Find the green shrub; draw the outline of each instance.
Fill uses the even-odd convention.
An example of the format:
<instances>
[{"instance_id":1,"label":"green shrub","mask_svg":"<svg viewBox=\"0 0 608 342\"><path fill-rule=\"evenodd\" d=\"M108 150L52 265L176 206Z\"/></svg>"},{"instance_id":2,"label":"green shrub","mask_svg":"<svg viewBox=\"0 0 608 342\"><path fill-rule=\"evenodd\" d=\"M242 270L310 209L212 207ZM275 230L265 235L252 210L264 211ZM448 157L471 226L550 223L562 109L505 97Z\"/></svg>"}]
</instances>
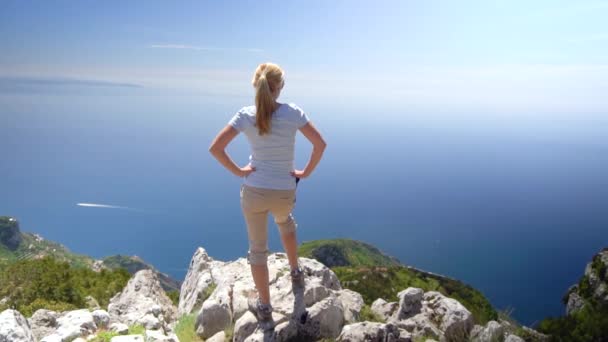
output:
<instances>
[{"instance_id":1,"label":"green shrub","mask_svg":"<svg viewBox=\"0 0 608 342\"><path fill-rule=\"evenodd\" d=\"M359 321L379 322L384 323L384 319L374 312L369 305L365 304L362 308L360 314Z\"/></svg>"},{"instance_id":2,"label":"green shrub","mask_svg":"<svg viewBox=\"0 0 608 342\"><path fill-rule=\"evenodd\" d=\"M172 301L175 306L178 306L179 302L180 292L177 290L172 290L165 293L167 294L167 295Z\"/></svg>"},{"instance_id":3,"label":"green shrub","mask_svg":"<svg viewBox=\"0 0 608 342\"><path fill-rule=\"evenodd\" d=\"M0 271L0 298L5 297L9 298L7 306L15 309L28 317L39 308L46 308L59 311L86 307L85 297L89 295L95 298L102 307L106 307L111 297L123 289L131 276L125 269L94 271L88 268L77 268L64 261L57 261L54 257L46 256L39 259L16 260Z\"/></svg>"},{"instance_id":4,"label":"green shrub","mask_svg":"<svg viewBox=\"0 0 608 342\"><path fill-rule=\"evenodd\" d=\"M538 325L537 330L541 332L552 336L552 341L573 341L577 342L590 341L604 341L608 335L608 305L604 304L600 305L592 303L587 303L582 309L568 316L557 317L557 318L550 317L543 320Z\"/></svg>"},{"instance_id":5,"label":"green shrub","mask_svg":"<svg viewBox=\"0 0 608 342\"><path fill-rule=\"evenodd\" d=\"M456 299L472 313L477 324L484 325L490 320L496 320L498 316L491 304L481 293L470 286L456 280L428 274L401 266L391 266L389 267L336 267L332 268L338 277L343 287L360 293L366 304L370 305L378 298L382 298L388 301L398 301L397 293L409 287L417 287L427 291L437 291L446 296Z\"/></svg>"},{"instance_id":6,"label":"green shrub","mask_svg":"<svg viewBox=\"0 0 608 342\"><path fill-rule=\"evenodd\" d=\"M180 317L175 327L175 334L177 335L180 342L199 342L203 340L196 334L195 327L196 316L195 312L190 314L185 314Z\"/></svg>"}]
</instances>

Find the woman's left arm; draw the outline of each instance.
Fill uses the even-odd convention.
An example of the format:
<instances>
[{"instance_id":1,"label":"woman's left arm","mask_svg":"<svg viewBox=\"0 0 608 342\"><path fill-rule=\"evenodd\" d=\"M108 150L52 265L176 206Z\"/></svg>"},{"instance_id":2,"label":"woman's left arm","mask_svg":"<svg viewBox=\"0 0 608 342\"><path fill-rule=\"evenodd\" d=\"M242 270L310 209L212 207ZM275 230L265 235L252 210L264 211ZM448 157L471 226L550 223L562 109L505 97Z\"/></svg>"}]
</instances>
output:
<instances>
[{"instance_id":1,"label":"woman's left arm","mask_svg":"<svg viewBox=\"0 0 608 342\"><path fill-rule=\"evenodd\" d=\"M229 124L220 131L211 144L209 148L209 152L227 169L238 177L245 177L255 170L255 168L248 165L242 168L239 167L230 157L225 150L227 145L238 135L239 131Z\"/></svg>"}]
</instances>

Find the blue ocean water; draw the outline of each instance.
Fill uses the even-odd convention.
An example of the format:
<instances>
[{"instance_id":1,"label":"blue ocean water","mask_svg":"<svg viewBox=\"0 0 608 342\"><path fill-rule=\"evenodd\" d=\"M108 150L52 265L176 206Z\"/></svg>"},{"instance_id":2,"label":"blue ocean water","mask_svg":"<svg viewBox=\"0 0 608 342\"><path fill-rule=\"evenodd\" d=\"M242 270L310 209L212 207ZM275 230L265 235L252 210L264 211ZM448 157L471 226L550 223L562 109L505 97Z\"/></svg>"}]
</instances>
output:
<instances>
[{"instance_id":1,"label":"blue ocean water","mask_svg":"<svg viewBox=\"0 0 608 342\"><path fill-rule=\"evenodd\" d=\"M497 309L513 308L512 316L526 324L563 313L562 296L570 285L577 282L591 256L608 244L608 176L608 121L600 116L491 113L426 112L373 104L352 108L287 98L279 100L298 103L322 132L329 146L314 176L299 183L295 213L300 241L343 237L367 241L411 266L460 279L483 292ZM75 252L99 258L118 253L139 256L177 279L183 279L193 252L201 245L216 259L231 260L246 255L247 237L239 205L239 180L225 170L206 151L212 139L240 107L251 104L249 97L214 96L209 94L165 95L140 89L100 89L89 90L3 91L0 95L0 187L0 214L18 217L22 229L62 243ZM248 156L245 136L238 136L227 151L243 166ZM305 165L311 146L299 135L296 148L298 167ZM275 225L270 223L270 249L282 250ZM76 203L98 203L126 207L131 209L83 207Z\"/></svg>"}]
</instances>

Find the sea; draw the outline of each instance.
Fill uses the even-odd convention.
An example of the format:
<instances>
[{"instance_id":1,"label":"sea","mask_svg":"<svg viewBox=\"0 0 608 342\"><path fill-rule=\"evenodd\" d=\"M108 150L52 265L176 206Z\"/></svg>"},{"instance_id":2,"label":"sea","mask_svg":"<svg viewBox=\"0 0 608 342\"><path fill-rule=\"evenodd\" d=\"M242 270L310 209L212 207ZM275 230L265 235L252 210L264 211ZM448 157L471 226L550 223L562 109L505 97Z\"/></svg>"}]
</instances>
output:
<instances>
[{"instance_id":1,"label":"sea","mask_svg":"<svg viewBox=\"0 0 608 342\"><path fill-rule=\"evenodd\" d=\"M566 311L561 296L582 276L586 263L608 243L608 120L603 113L549 113L526 110L510 111L429 109L372 101L355 105L348 102L282 97L279 102L294 102L305 110L328 144L322 160L313 174L298 184L295 212L299 242L319 239L348 238L364 241L399 259L403 264L455 278L481 291L498 310L506 311L520 323L533 326L545 317L562 315ZM26 85L20 87L0 86L0 214L18 218L21 229L61 243L72 251L98 258L116 254L136 255L178 280L183 280L193 253L201 246L216 260L234 260L247 254L248 240L239 202L240 179L228 172L207 151L212 140L242 106L254 104L251 96L153 90L136 87L107 87L98 84ZM246 165L249 154L246 138L240 134L226 149L239 165ZM296 167L304 167L312 147L301 134L296 138ZM270 251L282 251L276 226L269 217Z\"/></svg>"}]
</instances>

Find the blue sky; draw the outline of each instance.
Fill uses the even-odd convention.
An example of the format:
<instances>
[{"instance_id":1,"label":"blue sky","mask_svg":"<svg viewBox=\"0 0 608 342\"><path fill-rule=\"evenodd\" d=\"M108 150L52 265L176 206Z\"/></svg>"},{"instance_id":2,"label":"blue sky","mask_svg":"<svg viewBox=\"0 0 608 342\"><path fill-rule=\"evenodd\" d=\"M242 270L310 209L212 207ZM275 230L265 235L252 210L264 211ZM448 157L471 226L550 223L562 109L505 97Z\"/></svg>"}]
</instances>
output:
<instances>
[{"instance_id":1,"label":"blue sky","mask_svg":"<svg viewBox=\"0 0 608 342\"><path fill-rule=\"evenodd\" d=\"M249 82L253 70L260 62L273 61L285 68L287 81L286 93L293 97L367 105L380 102L396 106L437 109L471 109L520 112L602 113L608 109L608 15L608 1L346 1L178 1L4 1L0 13L0 76L5 90L22 78L38 80L71 79L139 85L144 88L181 93L203 93L237 95L252 92Z\"/></svg>"}]
</instances>

